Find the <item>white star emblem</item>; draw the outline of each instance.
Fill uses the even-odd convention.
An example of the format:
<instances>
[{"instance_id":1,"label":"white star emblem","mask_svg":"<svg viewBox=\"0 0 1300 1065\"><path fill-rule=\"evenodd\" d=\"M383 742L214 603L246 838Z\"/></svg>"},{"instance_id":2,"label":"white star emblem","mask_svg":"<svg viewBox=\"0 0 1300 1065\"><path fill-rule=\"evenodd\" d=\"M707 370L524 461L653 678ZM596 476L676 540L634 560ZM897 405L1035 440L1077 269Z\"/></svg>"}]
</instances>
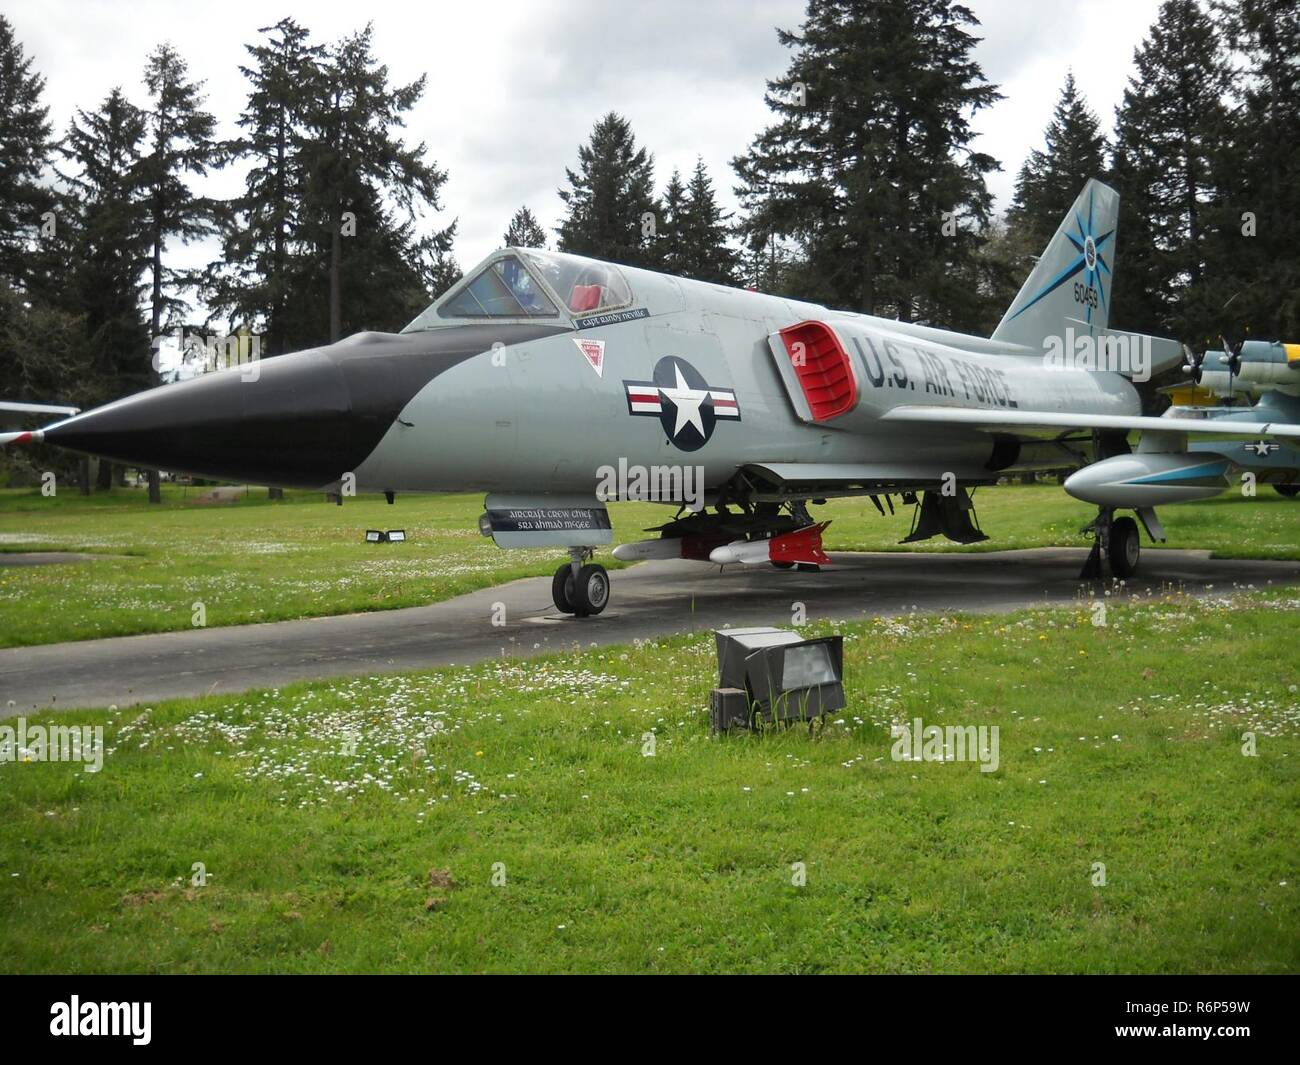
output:
<instances>
[{"instance_id":1,"label":"white star emblem","mask_svg":"<svg viewBox=\"0 0 1300 1065\"><path fill-rule=\"evenodd\" d=\"M1246 450L1254 451L1258 455L1266 457L1269 453L1281 446L1271 441L1262 440L1245 445Z\"/></svg>"},{"instance_id":2,"label":"white star emblem","mask_svg":"<svg viewBox=\"0 0 1300 1065\"><path fill-rule=\"evenodd\" d=\"M686 425L694 425L702 438L706 435L700 409L702 402L709 397L709 390L691 389L684 380L680 365L675 365L676 386L672 388L660 387L660 392L673 403L676 411L676 421L673 433L674 437L678 436Z\"/></svg>"}]
</instances>

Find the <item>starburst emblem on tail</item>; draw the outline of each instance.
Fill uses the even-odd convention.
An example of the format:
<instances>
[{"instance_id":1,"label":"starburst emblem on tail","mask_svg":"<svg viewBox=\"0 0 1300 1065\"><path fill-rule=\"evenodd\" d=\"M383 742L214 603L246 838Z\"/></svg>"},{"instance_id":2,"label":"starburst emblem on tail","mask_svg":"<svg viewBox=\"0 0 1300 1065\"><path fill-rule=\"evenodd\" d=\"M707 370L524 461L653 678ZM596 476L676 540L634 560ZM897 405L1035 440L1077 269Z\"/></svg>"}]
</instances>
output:
<instances>
[{"instance_id":1,"label":"starburst emblem on tail","mask_svg":"<svg viewBox=\"0 0 1300 1065\"><path fill-rule=\"evenodd\" d=\"M1094 302L1089 295L1095 291L1101 310L1106 308L1106 294L1102 274L1111 275L1111 269L1103 254L1103 248L1115 233L1114 227L1101 235L1096 232L1093 208L1094 195L1090 190L1086 222L1076 210L1071 220L1078 232L1064 230L1063 234L1077 253L1076 257L1034 294L1011 316L1012 321L1066 282L1080 274L1084 275L1075 297L1085 310L1085 320L1091 332L1093 321Z\"/></svg>"}]
</instances>

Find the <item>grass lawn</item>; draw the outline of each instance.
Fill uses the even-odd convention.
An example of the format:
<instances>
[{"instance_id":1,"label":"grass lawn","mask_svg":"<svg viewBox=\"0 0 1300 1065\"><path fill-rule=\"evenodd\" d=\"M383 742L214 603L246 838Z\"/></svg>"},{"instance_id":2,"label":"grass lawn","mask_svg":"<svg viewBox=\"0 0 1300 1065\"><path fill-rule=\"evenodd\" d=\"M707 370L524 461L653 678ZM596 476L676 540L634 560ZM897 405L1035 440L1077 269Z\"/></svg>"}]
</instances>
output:
<instances>
[{"instance_id":1,"label":"grass lawn","mask_svg":"<svg viewBox=\"0 0 1300 1065\"><path fill-rule=\"evenodd\" d=\"M167 485L164 505L149 507L141 490L122 489L86 498L67 491L51 499L29 490L0 490L0 550L71 550L105 554L101 561L56 566L0 568L0 647L189 628L195 601L204 603L207 625L237 624L425 604L522 576L551 574L562 556L556 551L502 551L477 533L481 495L401 496L393 507L378 497L358 497L339 507L325 504L318 493L289 493L285 502L266 502L264 490L251 490L246 500L218 504L198 502L206 490ZM1168 508L1162 512L1172 547L1198 547L1237 557L1300 558L1300 502L1284 500L1265 488L1254 501L1226 495L1210 502ZM1087 543L1077 532L1094 512L1053 485L1014 486L977 492L980 521L992 538L977 551ZM840 500L814 511L833 520L826 540L829 550L894 550L909 528L910 508L883 519L866 500ZM617 504L611 508L616 542L641 538L640 529L667 521L671 509L651 504ZM412 539L404 545L369 546L361 541L366 527L404 527ZM971 550L939 539L909 550ZM618 566L604 551L603 563Z\"/></svg>"},{"instance_id":2,"label":"grass lawn","mask_svg":"<svg viewBox=\"0 0 1300 1065\"><path fill-rule=\"evenodd\" d=\"M1300 969L1300 706L1294 590L1202 602L1176 597L1110 608L1105 628L1084 607L1001 616L921 616L844 625L849 708L824 729L712 738L703 708L716 674L710 637L694 636L539 660L295 686L281 690L32 720L103 724L109 752L98 774L68 763L0 763L0 969L16 972L438 971L667 972L777 971L1294 972ZM889 725L919 717L928 724L999 727L999 769L985 774L974 762L894 761ZM1257 757L1243 756L1243 732L1254 733ZM804 863L806 884L792 884L794 863ZM209 879L191 883L200 861Z\"/></svg>"}]
</instances>

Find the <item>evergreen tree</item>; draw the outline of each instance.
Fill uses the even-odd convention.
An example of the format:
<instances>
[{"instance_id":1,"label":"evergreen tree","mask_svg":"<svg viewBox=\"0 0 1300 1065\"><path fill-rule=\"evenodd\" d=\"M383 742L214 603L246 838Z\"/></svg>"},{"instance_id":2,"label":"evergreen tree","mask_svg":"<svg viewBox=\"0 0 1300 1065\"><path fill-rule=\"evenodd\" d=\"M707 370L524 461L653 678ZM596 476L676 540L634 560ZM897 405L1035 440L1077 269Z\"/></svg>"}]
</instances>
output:
<instances>
[{"instance_id":1,"label":"evergreen tree","mask_svg":"<svg viewBox=\"0 0 1300 1065\"><path fill-rule=\"evenodd\" d=\"M34 71L7 18L0 14L0 386L6 399L38 403L56 401L84 405L98 398L83 320L66 291L66 279L72 262L67 221L59 217L54 190L42 183L51 162L53 145L47 107L43 103L44 78ZM38 484L43 473L54 470L62 482L77 470L80 460L56 448L37 447L0 450L0 484Z\"/></svg>"},{"instance_id":2,"label":"evergreen tree","mask_svg":"<svg viewBox=\"0 0 1300 1065\"><path fill-rule=\"evenodd\" d=\"M5 399L38 403L57 402L85 406L98 401L82 317L43 301L33 300L0 279L0 375ZM44 445L0 449L0 485L39 484L43 472L55 472L61 485L75 476L83 460L61 449ZM16 428L19 415L6 414L6 428ZM32 415L31 425L47 424L49 416Z\"/></svg>"},{"instance_id":3,"label":"evergreen tree","mask_svg":"<svg viewBox=\"0 0 1300 1065\"><path fill-rule=\"evenodd\" d=\"M728 243L730 231L727 221L730 216L717 205L713 184L701 159L697 159L690 181L684 184L678 171L674 170L665 191L663 204L664 224L661 240L662 269L669 273L720 284L735 284L740 256Z\"/></svg>"},{"instance_id":4,"label":"evergreen tree","mask_svg":"<svg viewBox=\"0 0 1300 1065\"><path fill-rule=\"evenodd\" d=\"M213 233L213 209L208 202L194 195L186 179L190 175L204 176L213 161L215 118L202 107L201 85L187 80L187 63L170 44L163 43L148 58L143 78L150 97L150 109L146 112L148 149L141 162L141 175L146 188L146 209L150 248L150 298L152 335L157 339L176 313L185 311L186 303L171 291L195 285L197 278L193 272L183 273L165 265L163 255L168 239L175 237L187 243ZM158 470L148 470L149 502L161 503Z\"/></svg>"},{"instance_id":5,"label":"evergreen tree","mask_svg":"<svg viewBox=\"0 0 1300 1065\"><path fill-rule=\"evenodd\" d=\"M1206 282L1205 212L1216 196L1213 156L1225 121L1223 98L1227 83L1222 42L1212 21L1195 0L1163 0L1156 23L1135 54L1135 73L1129 80L1117 118L1112 178L1121 196L1118 258L1124 281L1116 286L1111 318L1118 326L1190 339L1213 327L1190 293L1199 291Z\"/></svg>"},{"instance_id":6,"label":"evergreen tree","mask_svg":"<svg viewBox=\"0 0 1300 1065\"><path fill-rule=\"evenodd\" d=\"M1292 342L1300 341L1300 183L1300 64L1296 59L1296 43L1300 38L1300 8L1291 0L1226 0L1215 9L1223 33L1243 59L1230 81L1229 107L1217 144L1214 165L1222 195L1211 211L1210 279L1194 308L1202 312L1207 339L1221 331L1237 339L1249 335Z\"/></svg>"},{"instance_id":7,"label":"evergreen tree","mask_svg":"<svg viewBox=\"0 0 1300 1065\"><path fill-rule=\"evenodd\" d=\"M431 246L426 261L420 266L428 299L421 302L421 310L426 303L443 295L463 276L463 272L451 251L434 242Z\"/></svg>"},{"instance_id":8,"label":"evergreen tree","mask_svg":"<svg viewBox=\"0 0 1300 1065\"><path fill-rule=\"evenodd\" d=\"M1105 172L1106 139L1100 128L1100 122L1077 89L1074 77L1071 71L1067 76L1052 118L1045 132L1045 148L1031 150L1018 175L1014 196L1008 214L1008 221L1036 256L1046 246L1088 179L1103 176Z\"/></svg>"},{"instance_id":9,"label":"evergreen tree","mask_svg":"<svg viewBox=\"0 0 1300 1065\"><path fill-rule=\"evenodd\" d=\"M911 0L866 4L845 0L810 0L800 31L777 31L780 42L795 52L785 75L768 83L767 103L778 117L733 164L741 183L738 192L747 211L745 234L750 248L762 247L773 234L796 242L805 266L792 274L804 287L802 294L839 306L913 319L941 317L960 327L979 312L979 299L970 275L991 202L983 177L997 162L972 148L971 115L1000 98L970 54L977 40L966 28L979 24L968 8L945 0Z\"/></svg>"},{"instance_id":10,"label":"evergreen tree","mask_svg":"<svg viewBox=\"0 0 1300 1065\"><path fill-rule=\"evenodd\" d=\"M143 158L147 116L116 87L94 113L78 109L60 152L77 167L67 179L70 188L64 212L72 219L75 271L68 294L73 306L84 309L89 340L99 354L98 369L105 394L120 393L124 388L148 386L152 370L149 334L139 308L143 276L149 261L150 239Z\"/></svg>"},{"instance_id":11,"label":"evergreen tree","mask_svg":"<svg viewBox=\"0 0 1300 1065\"><path fill-rule=\"evenodd\" d=\"M0 280L21 287L27 286L31 248L41 225L41 215L52 208L52 196L40 186L39 180L50 159L52 144L48 109L41 101L45 78L32 70L32 62L16 39L9 19L0 13Z\"/></svg>"},{"instance_id":12,"label":"evergreen tree","mask_svg":"<svg viewBox=\"0 0 1300 1065\"><path fill-rule=\"evenodd\" d=\"M657 270L661 262L656 240L663 214L653 192L653 159L644 148L638 147L628 120L611 111L596 123L588 143L579 148L579 171L565 169L569 187L558 192L568 211L557 230L560 250Z\"/></svg>"},{"instance_id":13,"label":"evergreen tree","mask_svg":"<svg viewBox=\"0 0 1300 1065\"><path fill-rule=\"evenodd\" d=\"M689 221L687 214L687 191L679 170L674 169L665 188L662 204L663 219L658 245L660 269L667 273L685 277L688 272L688 256L686 244Z\"/></svg>"},{"instance_id":14,"label":"evergreen tree","mask_svg":"<svg viewBox=\"0 0 1300 1065\"><path fill-rule=\"evenodd\" d=\"M239 69L251 85L247 103L238 123L243 133L228 147L232 154L249 164L244 193L229 204L222 225L224 263L209 272L209 302L214 309L227 315L231 323L262 324L265 330L264 354L279 355L288 350L289 302L294 281L301 271L294 262L302 253L297 234L303 226L301 206L305 198L308 144L304 124L311 102L310 89L321 84L319 69L324 46L310 44L308 31L289 17L259 31L267 38L263 43L245 46L251 61Z\"/></svg>"},{"instance_id":15,"label":"evergreen tree","mask_svg":"<svg viewBox=\"0 0 1300 1065\"><path fill-rule=\"evenodd\" d=\"M547 241L545 231L527 206L521 206L512 218L503 238L505 247L512 247L546 249Z\"/></svg>"},{"instance_id":16,"label":"evergreen tree","mask_svg":"<svg viewBox=\"0 0 1300 1065\"><path fill-rule=\"evenodd\" d=\"M1003 220L992 223L985 232L983 241L975 254L974 275L983 310L967 324L971 332L983 336L990 336L1015 298L1030 272L1036 258L1043 250L1045 244L1032 244L1021 229Z\"/></svg>"},{"instance_id":17,"label":"evergreen tree","mask_svg":"<svg viewBox=\"0 0 1300 1065\"><path fill-rule=\"evenodd\" d=\"M141 176L146 188L146 210L150 249L150 301L152 330L156 336L167 326L174 313L185 310L185 301L168 291L193 285L195 277L166 266L163 257L169 239L175 237L187 243L213 233L212 208L208 202L194 195L187 180L190 175L205 177L216 156L215 118L203 108L201 84L188 80L186 60L169 44L163 43L149 55L143 77L151 102L146 114L147 149L141 161Z\"/></svg>"},{"instance_id":18,"label":"evergreen tree","mask_svg":"<svg viewBox=\"0 0 1300 1065\"><path fill-rule=\"evenodd\" d=\"M307 174L305 236L313 242L317 257L299 277L309 286L316 285L323 265L329 340L358 328L391 328L411 318L427 301L429 283L445 268L456 224L422 237L416 236L416 222L422 208L439 209L439 193L447 174L426 158L426 145L407 146L396 132L424 92L426 77L402 86L390 86L388 70L373 54L373 27L369 25L330 47L314 81L306 124L314 143Z\"/></svg>"},{"instance_id":19,"label":"evergreen tree","mask_svg":"<svg viewBox=\"0 0 1300 1065\"><path fill-rule=\"evenodd\" d=\"M99 401L148 386L155 379L148 327L140 311L143 277L149 262L150 239L143 158L147 116L115 88L95 112L77 111L60 151L77 169L67 180L69 189L58 214L71 223L62 227L71 243L71 283L65 287L66 308L81 314L88 348L94 352L93 376ZM100 487L109 487L109 463L100 465Z\"/></svg>"},{"instance_id":20,"label":"evergreen tree","mask_svg":"<svg viewBox=\"0 0 1300 1065\"><path fill-rule=\"evenodd\" d=\"M730 215L718 206L713 186L702 159L698 159L686 191L682 221L683 240L685 252L682 275L727 286L735 283L738 255L729 244L730 230L728 223Z\"/></svg>"}]
</instances>

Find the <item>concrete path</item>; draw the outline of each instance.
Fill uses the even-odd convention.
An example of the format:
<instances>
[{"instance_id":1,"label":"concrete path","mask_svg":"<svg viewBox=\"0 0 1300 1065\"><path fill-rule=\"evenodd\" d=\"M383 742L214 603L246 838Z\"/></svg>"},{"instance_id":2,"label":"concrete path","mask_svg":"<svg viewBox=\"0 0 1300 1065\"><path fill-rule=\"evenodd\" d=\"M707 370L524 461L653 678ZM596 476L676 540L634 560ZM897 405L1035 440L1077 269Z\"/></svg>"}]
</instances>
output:
<instances>
[{"instance_id":1,"label":"concrete path","mask_svg":"<svg viewBox=\"0 0 1300 1065\"><path fill-rule=\"evenodd\" d=\"M653 561L613 573L611 606L598 618L576 619L557 614L550 600L550 578L529 578L429 606L306 620L208 629L0 650L0 717L44 708L98 707L279 686L295 681L471 663L504 655L524 657L579 645L618 643L679 632L745 625L790 623L794 602L803 602L808 619L849 619L919 610L1009 611L1029 606L1071 602L1087 592L1076 578L1087 551L1063 548L978 554L835 554L835 566L818 573L781 572L768 567L719 569L695 562ZM1230 591L1234 585L1300 584L1300 562L1211 560L1205 551L1150 550L1142 554L1142 578L1128 583L1131 590L1150 591L1172 586L1194 593ZM506 626L491 624L496 603L505 604Z\"/></svg>"},{"instance_id":2,"label":"concrete path","mask_svg":"<svg viewBox=\"0 0 1300 1065\"><path fill-rule=\"evenodd\" d=\"M48 552L0 552L0 567L12 566L17 567L49 565L125 557L121 556L75 552Z\"/></svg>"}]
</instances>

